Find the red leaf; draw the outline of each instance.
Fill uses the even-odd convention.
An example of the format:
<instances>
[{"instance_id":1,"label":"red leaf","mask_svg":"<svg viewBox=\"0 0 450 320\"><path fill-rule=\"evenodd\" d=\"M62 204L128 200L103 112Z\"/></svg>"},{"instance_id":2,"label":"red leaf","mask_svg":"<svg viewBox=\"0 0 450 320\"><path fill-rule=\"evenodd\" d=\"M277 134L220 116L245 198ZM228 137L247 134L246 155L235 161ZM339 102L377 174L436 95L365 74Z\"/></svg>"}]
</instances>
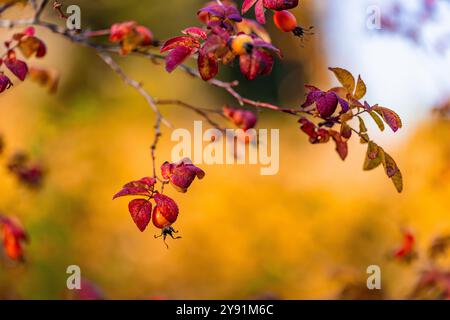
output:
<instances>
[{"instance_id":1,"label":"red leaf","mask_svg":"<svg viewBox=\"0 0 450 320\"><path fill-rule=\"evenodd\" d=\"M113 199L124 196L133 195L151 196L153 190L156 183L156 179L149 177L144 177L142 179L130 182L123 186L123 187L119 192L114 195Z\"/></svg>"},{"instance_id":2,"label":"red leaf","mask_svg":"<svg viewBox=\"0 0 450 320\"><path fill-rule=\"evenodd\" d=\"M303 117L298 121L301 125L300 129L307 134L310 138L315 139L317 136L316 132L316 128L315 124L310 121L304 117Z\"/></svg>"},{"instance_id":3,"label":"red leaf","mask_svg":"<svg viewBox=\"0 0 450 320\"><path fill-rule=\"evenodd\" d=\"M181 64L191 55L196 51L191 48L190 48L183 46L178 46L169 53L166 58L166 68L167 72L171 72L175 69Z\"/></svg>"},{"instance_id":4,"label":"red leaf","mask_svg":"<svg viewBox=\"0 0 450 320\"><path fill-rule=\"evenodd\" d=\"M109 40L112 42L119 42L121 41L132 32L134 28L137 24L135 21L126 21L128 22L124 22L113 24L110 29L110 35Z\"/></svg>"},{"instance_id":5,"label":"red leaf","mask_svg":"<svg viewBox=\"0 0 450 320\"><path fill-rule=\"evenodd\" d=\"M28 68L27 64L23 61L14 58L4 59L5 64L10 71L18 78L22 81L24 81L28 72Z\"/></svg>"},{"instance_id":6,"label":"red leaf","mask_svg":"<svg viewBox=\"0 0 450 320\"><path fill-rule=\"evenodd\" d=\"M205 172L191 163L191 162L187 157L178 163L173 163L165 162L161 167L161 171L163 178L169 180L176 190L180 192L186 192L190 185L191 185L195 178L201 179L205 176Z\"/></svg>"},{"instance_id":7,"label":"red leaf","mask_svg":"<svg viewBox=\"0 0 450 320\"><path fill-rule=\"evenodd\" d=\"M255 126L257 122L257 116L251 111L244 109L236 109L225 106L223 110L224 115L228 118L237 126L241 128L245 131Z\"/></svg>"},{"instance_id":8,"label":"red leaf","mask_svg":"<svg viewBox=\"0 0 450 320\"><path fill-rule=\"evenodd\" d=\"M292 9L298 6L299 2L299 0L263 0L264 6L269 9L279 11Z\"/></svg>"},{"instance_id":9,"label":"red leaf","mask_svg":"<svg viewBox=\"0 0 450 320\"><path fill-rule=\"evenodd\" d=\"M301 125L300 129L304 132L309 136L309 142L313 144L326 143L329 141L330 136L330 132L327 130L322 128L318 128L315 124L304 117L303 117L298 120Z\"/></svg>"},{"instance_id":10,"label":"red leaf","mask_svg":"<svg viewBox=\"0 0 450 320\"><path fill-rule=\"evenodd\" d=\"M259 0L256 4L255 9L256 20L261 24L265 24L266 22L265 16L265 12L263 0Z\"/></svg>"},{"instance_id":11,"label":"red leaf","mask_svg":"<svg viewBox=\"0 0 450 320\"><path fill-rule=\"evenodd\" d=\"M20 261L23 260L24 253L23 246L23 242L28 241L28 237L25 231L18 220L15 218L11 218L5 217L0 215L0 236L2 236L4 250L7 256L12 259Z\"/></svg>"},{"instance_id":12,"label":"red leaf","mask_svg":"<svg viewBox=\"0 0 450 320\"><path fill-rule=\"evenodd\" d=\"M345 141L342 137L339 132L333 130L329 130L329 132L336 144L336 150L342 160L345 160L348 154L348 146L347 141Z\"/></svg>"},{"instance_id":13,"label":"red leaf","mask_svg":"<svg viewBox=\"0 0 450 320\"><path fill-rule=\"evenodd\" d=\"M241 12L243 13L241 14L245 14L258 0L245 0L242 6Z\"/></svg>"},{"instance_id":14,"label":"red leaf","mask_svg":"<svg viewBox=\"0 0 450 320\"><path fill-rule=\"evenodd\" d=\"M185 29L181 32L187 35L205 40L207 37L207 33L202 28L196 27L190 27Z\"/></svg>"},{"instance_id":15,"label":"red leaf","mask_svg":"<svg viewBox=\"0 0 450 320\"><path fill-rule=\"evenodd\" d=\"M152 205L148 200L142 199L135 199L130 201L128 207L132 218L135 223L142 233L146 228L151 219Z\"/></svg>"},{"instance_id":16,"label":"red leaf","mask_svg":"<svg viewBox=\"0 0 450 320\"><path fill-rule=\"evenodd\" d=\"M203 80L207 81L215 77L218 73L219 67L217 59L214 55L213 53L209 53L204 51L205 50L201 50L199 53L198 60L198 69Z\"/></svg>"},{"instance_id":17,"label":"red leaf","mask_svg":"<svg viewBox=\"0 0 450 320\"><path fill-rule=\"evenodd\" d=\"M261 75L265 75L271 72L274 62L273 57L269 54L261 50L253 50L252 54L240 55L240 68L242 73L250 80L254 80L257 76Z\"/></svg>"},{"instance_id":18,"label":"red leaf","mask_svg":"<svg viewBox=\"0 0 450 320\"><path fill-rule=\"evenodd\" d=\"M170 39L165 42L162 46L160 50L161 53L171 50L172 50L180 46L182 46L190 48L199 48L200 44L197 39L194 38L190 36L179 36Z\"/></svg>"},{"instance_id":19,"label":"red leaf","mask_svg":"<svg viewBox=\"0 0 450 320\"><path fill-rule=\"evenodd\" d=\"M414 235L409 231L406 231L403 236L403 240L402 244L399 248L394 251L394 256L397 258L401 259L406 257L412 254L413 252L414 247L415 239Z\"/></svg>"}]
</instances>

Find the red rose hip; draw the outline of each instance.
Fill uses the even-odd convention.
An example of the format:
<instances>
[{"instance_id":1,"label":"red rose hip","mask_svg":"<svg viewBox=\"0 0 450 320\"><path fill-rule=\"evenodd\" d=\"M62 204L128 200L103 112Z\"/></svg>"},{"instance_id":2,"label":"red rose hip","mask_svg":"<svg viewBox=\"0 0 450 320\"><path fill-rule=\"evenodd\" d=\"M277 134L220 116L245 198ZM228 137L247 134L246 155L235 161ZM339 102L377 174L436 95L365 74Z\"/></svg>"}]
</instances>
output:
<instances>
[{"instance_id":1,"label":"red rose hip","mask_svg":"<svg viewBox=\"0 0 450 320\"><path fill-rule=\"evenodd\" d=\"M281 11L275 11L273 18L275 24L278 29L284 32L293 32L295 36L300 37L304 37L302 36L313 33L309 32L312 28L306 29L298 25L296 17L290 12L286 10Z\"/></svg>"},{"instance_id":2,"label":"red rose hip","mask_svg":"<svg viewBox=\"0 0 450 320\"><path fill-rule=\"evenodd\" d=\"M276 11L273 17L274 17L274 22L278 29L279 29L284 32L289 32L294 31L294 30L297 26L297 20L295 16L290 12L285 10L281 11Z\"/></svg>"}]
</instances>

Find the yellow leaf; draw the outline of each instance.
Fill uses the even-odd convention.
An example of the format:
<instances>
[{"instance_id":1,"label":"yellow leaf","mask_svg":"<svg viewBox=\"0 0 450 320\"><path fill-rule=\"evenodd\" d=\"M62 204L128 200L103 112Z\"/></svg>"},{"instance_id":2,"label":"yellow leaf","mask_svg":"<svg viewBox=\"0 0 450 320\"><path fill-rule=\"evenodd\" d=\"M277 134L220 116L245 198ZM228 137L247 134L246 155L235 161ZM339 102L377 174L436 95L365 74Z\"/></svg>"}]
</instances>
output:
<instances>
[{"instance_id":1,"label":"yellow leaf","mask_svg":"<svg viewBox=\"0 0 450 320\"><path fill-rule=\"evenodd\" d=\"M369 113L370 115L376 123L380 130L383 131L384 131L385 127L383 122L379 116L375 112L371 111Z\"/></svg>"},{"instance_id":2,"label":"yellow leaf","mask_svg":"<svg viewBox=\"0 0 450 320\"><path fill-rule=\"evenodd\" d=\"M329 70L333 72L338 80L342 85L344 87L347 89L348 93L352 94L355 88L355 80L352 74L348 71L344 69L340 68L329 68Z\"/></svg>"},{"instance_id":3,"label":"yellow leaf","mask_svg":"<svg viewBox=\"0 0 450 320\"><path fill-rule=\"evenodd\" d=\"M367 91L367 89L366 85L360 76L358 76L358 79L354 96L354 98L358 100L364 97Z\"/></svg>"},{"instance_id":4,"label":"yellow leaf","mask_svg":"<svg viewBox=\"0 0 450 320\"><path fill-rule=\"evenodd\" d=\"M378 167L382 162L384 150L377 145L377 144L372 141L371 140L368 144L368 145L365 162L363 168L366 171L372 170Z\"/></svg>"}]
</instances>

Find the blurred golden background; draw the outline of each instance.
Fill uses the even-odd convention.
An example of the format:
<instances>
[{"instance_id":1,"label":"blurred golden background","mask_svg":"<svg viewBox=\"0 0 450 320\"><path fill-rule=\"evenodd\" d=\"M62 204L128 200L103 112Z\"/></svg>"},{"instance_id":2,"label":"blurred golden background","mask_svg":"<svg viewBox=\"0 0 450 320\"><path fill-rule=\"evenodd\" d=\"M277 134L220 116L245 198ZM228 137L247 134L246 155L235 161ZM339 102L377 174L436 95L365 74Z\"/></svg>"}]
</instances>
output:
<instances>
[{"instance_id":1,"label":"blurred golden background","mask_svg":"<svg viewBox=\"0 0 450 320\"><path fill-rule=\"evenodd\" d=\"M60 71L61 81L57 94L51 95L32 82L24 82L0 96L0 131L6 139L5 155L22 149L41 161L48 171L42 190L30 191L19 184L3 165L0 169L0 211L5 214L18 216L31 236L31 242L26 248L27 264L17 266L6 263L0 265L0 298L58 299L63 297L67 278L66 267L73 264L80 266L84 277L96 284L109 299L144 299L157 296L173 299L246 299L270 295L285 299L337 298L344 285L355 280L365 284L367 266L374 264L382 267L383 296L402 299L412 288L423 264L406 265L393 262L387 256L401 241L402 228L412 228L417 238L419 251L427 246L435 236L450 233L449 205L450 189L450 127L448 121L435 119L429 114L410 127L406 124L400 137L387 130L380 138L383 146L396 160L404 175L405 191L399 195L381 170L362 172L366 147L352 142L348 159L342 163L331 145L311 146L293 118L266 111L260 112L259 128L280 128L280 172L274 176L260 176L258 166L199 166L207 172L204 180L195 182L187 194L180 194L168 186L167 193L177 201L181 214L175 226L184 239L169 242L170 250L152 236L160 231L150 226L143 234L138 231L127 210L127 199L110 200L125 182L150 175L152 167L149 149L153 136L154 114L139 94L125 85L91 50L80 47L42 29L37 29L38 35L46 40L49 55L43 60L30 63L51 67ZM249 83L243 81L239 91L253 98L297 107L304 99L303 84L310 83L327 89L333 82L327 70L332 50L323 41L325 11L311 1L304 1L295 12L304 25L315 25L315 34L300 45L299 40L278 32L268 23L274 44L283 51L286 59L277 62L272 76ZM94 29L103 29L118 21L135 20L151 29L159 40L179 35L179 29L198 24L195 13L204 1L109 1L69 1L82 7L82 23ZM126 57L117 59L129 76L142 82L147 90L159 98L176 98L209 108L220 108L226 102L236 105L234 101L222 91L177 71L170 75L161 67L139 58ZM198 115L174 106L163 106L162 112L176 127L191 128ZM159 165L169 158L174 142L170 142L170 131L166 127L156 154ZM222 68L219 78L244 80L235 69ZM15 31L0 30L1 41ZM351 66L351 72L360 73L358 66ZM448 267L450 260L444 259L441 264ZM10 15L25 15L21 10Z\"/></svg>"}]
</instances>

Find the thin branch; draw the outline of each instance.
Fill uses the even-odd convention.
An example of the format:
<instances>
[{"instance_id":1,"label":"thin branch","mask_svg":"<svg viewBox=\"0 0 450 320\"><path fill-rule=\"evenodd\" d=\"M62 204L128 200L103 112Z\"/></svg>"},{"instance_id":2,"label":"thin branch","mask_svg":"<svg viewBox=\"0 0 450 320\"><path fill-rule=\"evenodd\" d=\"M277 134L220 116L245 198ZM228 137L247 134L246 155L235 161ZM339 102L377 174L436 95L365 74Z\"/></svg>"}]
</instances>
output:
<instances>
[{"instance_id":1,"label":"thin branch","mask_svg":"<svg viewBox=\"0 0 450 320\"><path fill-rule=\"evenodd\" d=\"M0 14L1 14L5 11L11 7L15 4L14 2L10 2L5 4L4 4L0 6Z\"/></svg>"},{"instance_id":2,"label":"thin branch","mask_svg":"<svg viewBox=\"0 0 450 320\"><path fill-rule=\"evenodd\" d=\"M225 129L221 128L219 124L210 117L208 113L212 113L223 116L222 112L216 110L197 107L180 100L176 99L155 99L155 103L158 105L176 105L189 109L203 117L211 126L220 130L224 130Z\"/></svg>"},{"instance_id":3,"label":"thin branch","mask_svg":"<svg viewBox=\"0 0 450 320\"><path fill-rule=\"evenodd\" d=\"M48 0L42 0L41 2L35 11L33 18L34 21L39 21L40 18L44 10L48 3Z\"/></svg>"},{"instance_id":4,"label":"thin branch","mask_svg":"<svg viewBox=\"0 0 450 320\"><path fill-rule=\"evenodd\" d=\"M118 54L120 53L120 47L113 45L102 45L90 42L88 38L92 31L88 31L85 33L75 34L66 29L51 23L40 21L35 21L28 19L14 21L6 20L0 20L0 27L9 28L20 26L34 25L46 28L53 32L63 36L71 41L96 50L102 52L108 52ZM263 108L286 113L295 115L303 112L301 109L285 108L269 103L257 101L241 96L235 88L239 85L239 81L225 82L217 79L213 79L206 82L211 85L224 90L237 100L238 103L242 106L246 104L258 108ZM165 62L165 56L151 52L135 50L131 54L148 58L154 63L161 62ZM193 69L183 63L179 68L189 75L201 79L201 76L197 70Z\"/></svg>"},{"instance_id":5,"label":"thin branch","mask_svg":"<svg viewBox=\"0 0 450 320\"><path fill-rule=\"evenodd\" d=\"M150 148L151 152L152 163L153 177L157 179L156 168L156 148L162 134L161 131L161 123L162 119L161 115L157 115L156 120L154 127L154 133L155 131L153 143Z\"/></svg>"},{"instance_id":6,"label":"thin branch","mask_svg":"<svg viewBox=\"0 0 450 320\"><path fill-rule=\"evenodd\" d=\"M161 131L161 123L164 123L166 126L171 127L171 124L167 120L163 118L157 106L154 98L144 89L140 83L134 80L129 78L121 68L108 54L101 52L97 53L107 65L120 76L123 81L128 85L134 88L142 95L153 110L156 115L156 119L154 127L154 140L150 148L151 149L151 153L153 172L153 177L157 178L156 171L156 148L160 138L162 134Z\"/></svg>"},{"instance_id":7,"label":"thin branch","mask_svg":"<svg viewBox=\"0 0 450 320\"><path fill-rule=\"evenodd\" d=\"M171 124L167 120L163 118L159 110L156 105L154 98L144 89L140 83L128 77L122 69L108 54L101 52L97 53L102 59L113 71L117 73L126 84L134 88L144 97L148 104L152 109L160 120L159 121L163 122L166 126L171 127Z\"/></svg>"}]
</instances>

